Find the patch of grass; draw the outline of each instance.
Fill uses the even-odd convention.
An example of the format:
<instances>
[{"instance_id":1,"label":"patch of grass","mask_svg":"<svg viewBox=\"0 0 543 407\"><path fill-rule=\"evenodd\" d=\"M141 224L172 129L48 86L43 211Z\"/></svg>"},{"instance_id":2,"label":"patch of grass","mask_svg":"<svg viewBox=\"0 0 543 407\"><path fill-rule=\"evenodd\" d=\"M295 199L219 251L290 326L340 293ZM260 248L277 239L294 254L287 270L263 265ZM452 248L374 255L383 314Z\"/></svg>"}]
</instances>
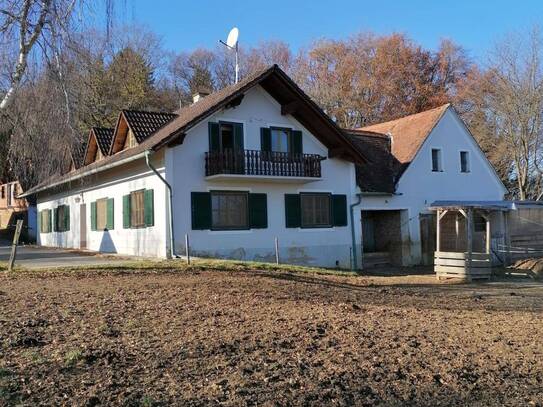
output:
<instances>
[{"instance_id":1,"label":"patch of grass","mask_svg":"<svg viewBox=\"0 0 543 407\"><path fill-rule=\"evenodd\" d=\"M273 271L296 273L307 273L327 275L354 276L360 275L356 272L337 269L331 269L293 265L258 262L251 261L204 259L192 259L190 266L184 259L162 260L145 260L130 260L108 264L61 267L51 270L46 270L42 269L36 270L41 272L46 271L56 272L61 271L71 271L75 272L80 271L117 271L121 272L128 271L178 271L182 272L205 271Z\"/></svg>"},{"instance_id":2,"label":"patch of grass","mask_svg":"<svg viewBox=\"0 0 543 407\"><path fill-rule=\"evenodd\" d=\"M44 358L39 352L35 351L27 351L23 353L23 355L24 357L31 360L32 362L36 363L40 363L44 361L45 360Z\"/></svg>"},{"instance_id":3,"label":"patch of grass","mask_svg":"<svg viewBox=\"0 0 543 407\"><path fill-rule=\"evenodd\" d=\"M141 406L144 407L153 407L156 403L154 399L150 396L146 395L141 400Z\"/></svg>"},{"instance_id":4,"label":"patch of grass","mask_svg":"<svg viewBox=\"0 0 543 407\"><path fill-rule=\"evenodd\" d=\"M66 353L65 357L64 358L65 365L71 367L76 365L79 361L83 359L83 355L81 351L82 350L75 349Z\"/></svg>"}]
</instances>

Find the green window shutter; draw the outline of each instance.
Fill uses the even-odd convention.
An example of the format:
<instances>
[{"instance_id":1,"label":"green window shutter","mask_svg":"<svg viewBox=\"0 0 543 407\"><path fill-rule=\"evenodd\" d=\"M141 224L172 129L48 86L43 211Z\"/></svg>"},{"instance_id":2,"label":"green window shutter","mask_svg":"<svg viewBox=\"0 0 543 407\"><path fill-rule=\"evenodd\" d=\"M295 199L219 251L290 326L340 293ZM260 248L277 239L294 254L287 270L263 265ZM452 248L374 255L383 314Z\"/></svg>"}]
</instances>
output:
<instances>
[{"instance_id":1,"label":"green window shutter","mask_svg":"<svg viewBox=\"0 0 543 407\"><path fill-rule=\"evenodd\" d=\"M144 212L145 224L147 227L154 226L154 192L151 188L150 190L145 190L144 193Z\"/></svg>"},{"instance_id":2,"label":"green window shutter","mask_svg":"<svg viewBox=\"0 0 543 407\"><path fill-rule=\"evenodd\" d=\"M285 194L285 210L286 228L296 228L301 226L301 209L300 194Z\"/></svg>"},{"instance_id":3,"label":"green window shutter","mask_svg":"<svg viewBox=\"0 0 543 407\"><path fill-rule=\"evenodd\" d=\"M124 195L123 198L123 228L127 229L131 227L131 204L130 195Z\"/></svg>"},{"instance_id":4,"label":"green window shutter","mask_svg":"<svg viewBox=\"0 0 543 407\"><path fill-rule=\"evenodd\" d=\"M52 213L53 215L53 222L52 220L53 228L54 232L58 232L59 231L58 224L58 207L56 208L54 208Z\"/></svg>"},{"instance_id":5,"label":"green window shutter","mask_svg":"<svg viewBox=\"0 0 543 407\"><path fill-rule=\"evenodd\" d=\"M347 195L332 195L332 204L333 226L347 226Z\"/></svg>"},{"instance_id":6,"label":"green window shutter","mask_svg":"<svg viewBox=\"0 0 543 407\"><path fill-rule=\"evenodd\" d=\"M235 150L244 150L243 124L241 123L235 123L233 124L234 132L234 145Z\"/></svg>"},{"instance_id":7,"label":"green window shutter","mask_svg":"<svg viewBox=\"0 0 543 407\"><path fill-rule=\"evenodd\" d=\"M268 228L267 215L267 195L264 193L250 193L249 196L249 220L250 228L260 229L261 228Z\"/></svg>"},{"instance_id":8,"label":"green window shutter","mask_svg":"<svg viewBox=\"0 0 543 407\"><path fill-rule=\"evenodd\" d=\"M69 205L65 205L64 216L65 216L64 221L64 229L65 231L69 231L70 229L70 207Z\"/></svg>"},{"instance_id":9,"label":"green window shutter","mask_svg":"<svg viewBox=\"0 0 543 407\"><path fill-rule=\"evenodd\" d=\"M208 192L191 192L191 204L192 226L192 230L202 230L211 229L211 194Z\"/></svg>"},{"instance_id":10,"label":"green window shutter","mask_svg":"<svg viewBox=\"0 0 543 407\"><path fill-rule=\"evenodd\" d=\"M52 219L53 215L52 210L49 209L48 212L48 218L47 233L50 233L52 230Z\"/></svg>"},{"instance_id":11,"label":"green window shutter","mask_svg":"<svg viewBox=\"0 0 543 407\"><path fill-rule=\"evenodd\" d=\"M37 214L37 230L41 233L43 233L42 226L42 221L41 217L42 215L42 211L39 211Z\"/></svg>"},{"instance_id":12,"label":"green window shutter","mask_svg":"<svg viewBox=\"0 0 543 407\"><path fill-rule=\"evenodd\" d=\"M108 198L106 206L107 204L106 223L106 227L109 231L114 229L114 199L112 198Z\"/></svg>"},{"instance_id":13,"label":"green window shutter","mask_svg":"<svg viewBox=\"0 0 543 407\"><path fill-rule=\"evenodd\" d=\"M219 129L219 124L214 122L208 122L209 147L209 151L211 152L215 152L220 150Z\"/></svg>"},{"instance_id":14,"label":"green window shutter","mask_svg":"<svg viewBox=\"0 0 543 407\"><path fill-rule=\"evenodd\" d=\"M291 152L293 153L300 154L303 152L302 145L302 131L294 130L291 133Z\"/></svg>"},{"instance_id":15,"label":"green window shutter","mask_svg":"<svg viewBox=\"0 0 543 407\"><path fill-rule=\"evenodd\" d=\"M91 229L92 231L96 231L97 229L97 206L96 201L92 202L91 203Z\"/></svg>"},{"instance_id":16,"label":"green window shutter","mask_svg":"<svg viewBox=\"0 0 543 407\"><path fill-rule=\"evenodd\" d=\"M262 128L260 129L261 143L261 151L267 152L271 152L271 129L269 128Z\"/></svg>"}]
</instances>

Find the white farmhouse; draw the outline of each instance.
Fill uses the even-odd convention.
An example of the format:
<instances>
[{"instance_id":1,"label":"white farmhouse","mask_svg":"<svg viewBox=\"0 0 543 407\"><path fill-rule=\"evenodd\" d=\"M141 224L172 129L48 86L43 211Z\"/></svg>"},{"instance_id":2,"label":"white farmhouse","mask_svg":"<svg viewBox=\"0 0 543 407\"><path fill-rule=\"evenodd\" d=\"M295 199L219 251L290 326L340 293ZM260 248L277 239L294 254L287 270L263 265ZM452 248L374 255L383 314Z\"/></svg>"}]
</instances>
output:
<instances>
[{"instance_id":1,"label":"white farmhouse","mask_svg":"<svg viewBox=\"0 0 543 407\"><path fill-rule=\"evenodd\" d=\"M123 110L114 129L94 129L90 132L82 166L33 188L24 195L36 195L39 227L38 243L45 246L55 246L140 256L166 257L185 253L185 235L189 237L191 250L194 255L265 261L275 259L274 246L277 237L281 262L349 268L356 239L360 240L360 228L351 228L353 224L360 225L360 210L350 216L350 207L357 200L356 167L368 161L343 131L319 109L283 71L274 66L244 79L237 84L209 95L197 95L193 104L172 114Z\"/></svg>"},{"instance_id":2,"label":"white farmhouse","mask_svg":"<svg viewBox=\"0 0 543 407\"><path fill-rule=\"evenodd\" d=\"M432 264L435 248L435 214L428 208L436 201L501 201L507 191L494 169L465 125L451 105L447 104L437 108L391 121L346 132L372 162L359 166L357 180L362 193L361 203L362 215L362 236L365 265L389 262L402 265ZM475 228L485 227L485 219L475 219Z\"/></svg>"}]
</instances>

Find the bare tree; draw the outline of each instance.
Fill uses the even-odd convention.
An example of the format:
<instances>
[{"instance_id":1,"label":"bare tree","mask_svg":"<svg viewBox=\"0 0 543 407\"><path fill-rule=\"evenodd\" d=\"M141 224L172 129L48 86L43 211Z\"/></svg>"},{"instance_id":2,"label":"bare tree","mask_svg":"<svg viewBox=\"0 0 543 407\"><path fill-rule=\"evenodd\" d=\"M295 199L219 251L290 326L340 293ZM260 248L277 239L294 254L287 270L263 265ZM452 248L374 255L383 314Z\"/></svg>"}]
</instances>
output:
<instances>
[{"instance_id":1,"label":"bare tree","mask_svg":"<svg viewBox=\"0 0 543 407\"><path fill-rule=\"evenodd\" d=\"M540 31L536 27L526 34L511 34L498 44L490 57L486 71L472 73L464 86L464 93L460 104L463 105L464 115L472 127L477 127L479 131L479 139L489 147L489 156L503 176L506 184L511 182L514 187L515 196L520 199L541 199L543 195L543 68L542 60L543 42Z\"/></svg>"},{"instance_id":2,"label":"bare tree","mask_svg":"<svg viewBox=\"0 0 543 407\"><path fill-rule=\"evenodd\" d=\"M17 91L20 87L28 68L28 60L34 54L43 62L51 59L58 69L57 75L62 75L59 58L64 43L69 34L81 26L79 16L76 10L82 12L93 3L86 0L0 0L0 34L2 38L0 45L0 55L4 61L2 65L3 70L0 85L0 111L5 110L13 100ZM113 19L113 8L114 0L104 0L105 4L108 33Z\"/></svg>"}]
</instances>

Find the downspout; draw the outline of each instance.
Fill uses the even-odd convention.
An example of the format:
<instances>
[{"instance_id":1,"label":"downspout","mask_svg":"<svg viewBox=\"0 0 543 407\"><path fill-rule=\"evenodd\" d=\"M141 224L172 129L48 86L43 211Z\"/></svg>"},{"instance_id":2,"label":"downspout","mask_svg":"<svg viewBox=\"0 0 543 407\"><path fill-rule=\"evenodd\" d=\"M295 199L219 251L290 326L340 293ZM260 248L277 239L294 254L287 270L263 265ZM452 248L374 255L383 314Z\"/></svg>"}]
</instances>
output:
<instances>
[{"instance_id":1,"label":"downspout","mask_svg":"<svg viewBox=\"0 0 543 407\"><path fill-rule=\"evenodd\" d=\"M178 258L179 256L175 255L175 243L173 229L174 222L173 219L173 205L172 188L171 186L150 162L150 153L148 149L145 153L146 164L148 168L152 170L164 184L167 188L168 192L168 212L170 224L169 226L170 250L170 254L171 258Z\"/></svg>"},{"instance_id":2,"label":"downspout","mask_svg":"<svg viewBox=\"0 0 543 407\"><path fill-rule=\"evenodd\" d=\"M357 268L358 261L355 232L354 217L354 207L360 205L362 199L362 195L363 194L360 193L356 194L357 198L357 202L351 204L350 207L351 233L353 252L353 263L352 268L353 270Z\"/></svg>"}]
</instances>

